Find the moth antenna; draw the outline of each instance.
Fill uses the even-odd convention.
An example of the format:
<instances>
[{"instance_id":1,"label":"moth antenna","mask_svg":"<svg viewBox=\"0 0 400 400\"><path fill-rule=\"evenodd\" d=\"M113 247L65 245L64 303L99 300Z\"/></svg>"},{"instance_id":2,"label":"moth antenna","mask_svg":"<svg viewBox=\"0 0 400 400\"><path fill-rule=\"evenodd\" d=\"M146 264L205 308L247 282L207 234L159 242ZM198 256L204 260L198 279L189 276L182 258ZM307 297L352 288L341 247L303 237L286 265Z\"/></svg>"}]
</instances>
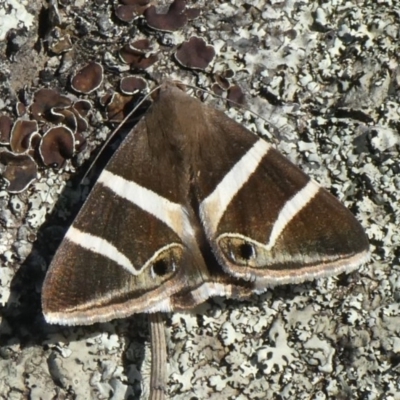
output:
<instances>
[{"instance_id":1,"label":"moth antenna","mask_svg":"<svg viewBox=\"0 0 400 400\"><path fill-rule=\"evenodd\" d=\"M154 92L160 88L160 85L158 85L142 98L135 106L119 124L111 133L102 145L99 151L94 158L90 164L87 170L80 181L80 185L85 180L100 156L113 137L137 110Z\"/></svg>"}]
</instances>

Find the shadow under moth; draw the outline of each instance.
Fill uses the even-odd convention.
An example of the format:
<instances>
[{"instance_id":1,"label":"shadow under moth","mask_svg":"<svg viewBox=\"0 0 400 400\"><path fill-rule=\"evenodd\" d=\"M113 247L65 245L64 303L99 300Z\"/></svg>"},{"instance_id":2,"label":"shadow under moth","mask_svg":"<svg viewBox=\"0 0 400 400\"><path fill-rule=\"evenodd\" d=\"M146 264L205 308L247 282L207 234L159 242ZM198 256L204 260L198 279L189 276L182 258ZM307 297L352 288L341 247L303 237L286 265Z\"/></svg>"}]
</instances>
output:
<instances>
[{"instance_id":1,"label":"shadow under moth","mask_svg":"<svg viewBox=\"0 0 400 400\"><path fill-rule=\"evenodd\" d=\"M175 83L167 81L157 91L152 106L136 126L127 136L102 172L78 215L66 234L51 264L44 282L42 297L43 311L47 322L70 325L85 325L129 316L134 313L183 310L192 308L213 296L242 298L280 284L295 283L350 271L367 261L369 256L368 240L362 228L350 211L265 141L217 110L209 107L187 94Z\"/></svg>"}]
</instances>

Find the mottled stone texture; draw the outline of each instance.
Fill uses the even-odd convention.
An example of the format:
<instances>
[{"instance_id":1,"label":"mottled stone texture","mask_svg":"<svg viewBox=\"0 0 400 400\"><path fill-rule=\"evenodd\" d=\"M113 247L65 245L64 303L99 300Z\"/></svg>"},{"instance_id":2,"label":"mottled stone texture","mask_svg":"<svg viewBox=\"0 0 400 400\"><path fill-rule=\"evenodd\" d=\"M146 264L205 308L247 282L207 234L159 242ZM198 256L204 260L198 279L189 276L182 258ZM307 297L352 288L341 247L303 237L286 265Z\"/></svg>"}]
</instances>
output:
<instances>
[{"instance_id":1,"label":"mottled stone texture","mask_svg":"<svg viewBox=\"0 0 400 400\"><path fill-rule=\"evenodd\" d=\"M246 95L248 108L265 119L230 107L229 114L276 144L277 148L338 197L353 211L364 227L371 241L372 262L355 273L304 284L279 287L245 301L212 300L190 313L165 316L169 353L169 397L174 400L201 399L400 399L398 379L400 308L399 304L400 282L399 243L400 207L399 64L399 6L397 2L345 1L328 2L250 1L198 1L194 5L201 9L201 15L176 32L164 33L144 29L141 17L129 24L118 22L109 2L60 1L59 14L62 24L41 9L43 3L19 2L34 20L27 19L0 42L0 112L12 114L17 100L30 104L32 93L42 87L56 88L74 98L69 85L71 73L89 61L102 62L105 72L102 88L86 97L96 104L87 133L88 146L60 171L42 169L41 178L22 194L12 195L0 190L0 399L131 399L146 398L150 357L145 316L139 315L126 320L82 328L72 328L46 325L41 314L40 290L46 268L67 227L87 194L88 184L78 185L78 173L87 169L82 163L102 142L112 127L107 121L100 99L108 91L119 91L119 78L132 73L118 57L118 50L130 40L149 39L159 60L146 71L147 75L157 78L168 76L211 89L214 74L225 76L228 70L235 72L231 82L240 85ZM195 73L182 69L173 59L174 48L196 34L215 47L216 55L207 71ZM54 26L73 37L73 49L61 55L54 55L46 49ZM0 2L0 27L4 30L4 9L15 6L11 1ZM209 96L207 102L215 104L216 100Z\"/></svg>"}]
</instances>

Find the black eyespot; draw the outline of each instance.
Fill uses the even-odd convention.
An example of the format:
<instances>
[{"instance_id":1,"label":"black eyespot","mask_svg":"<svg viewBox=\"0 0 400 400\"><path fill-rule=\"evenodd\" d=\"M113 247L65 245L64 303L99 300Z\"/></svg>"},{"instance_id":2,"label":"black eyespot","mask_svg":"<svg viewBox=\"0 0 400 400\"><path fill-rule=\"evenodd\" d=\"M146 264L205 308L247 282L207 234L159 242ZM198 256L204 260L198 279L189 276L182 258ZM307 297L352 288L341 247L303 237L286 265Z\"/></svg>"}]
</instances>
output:
<instances>
[{"instance_id":1,"label":"black eyespot","mask_svg":"<svg viewBox=\"0 0 400 400\"><path fill-rule=\"evenodd\" d=\"M163 276L170 272L171 269L169 263L164 259L160 259L162 260L157 260L153 265L153 271L154 275L162 277Z\"/></svg>"},{"instance_id":2,"label":"black eyespot","mask_svg":"<svg viewBox=\"0 0 400 400\"><path fill-rule=\"evenodd\" d=\"M254 248L251 244L247 243L243 243L239 246L238 247L238 254L241 259L245 260L249 260L254 257Z\"/></svg>"}]
</instances>

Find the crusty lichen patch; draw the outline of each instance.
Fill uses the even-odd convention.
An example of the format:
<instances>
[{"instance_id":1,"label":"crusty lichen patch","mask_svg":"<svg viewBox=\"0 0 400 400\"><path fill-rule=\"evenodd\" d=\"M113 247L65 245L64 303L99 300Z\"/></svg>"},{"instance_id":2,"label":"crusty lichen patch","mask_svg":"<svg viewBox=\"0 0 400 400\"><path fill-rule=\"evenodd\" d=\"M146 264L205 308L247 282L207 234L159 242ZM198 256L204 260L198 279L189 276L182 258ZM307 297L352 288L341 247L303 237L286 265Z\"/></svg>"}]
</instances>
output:
<instances>
[{"instance_id":1,"label":"crusty lichen patch","mask_svg":"<svg viewBox=\"0 0 400 400\"><path fill-rule=\"evenodd\" d=\"M99 93L91 98L95 103L87 149L61 173L46 169L26 193L15 195L0 191L0 292L1 312L0 397L15 399L35 398L122 399L148 393L148 369L150 358L145 316L84 328L49 327L42 319L39 300L42 278L57 244L89 189L87 184L66 183L90 154L107 136L112 127L100 102L100 96L117 92L121 78L133 73L119 58L119 51L128 43L146 38L157 59L141 76L158 78L166 76L211 89L216 74L241 87L250 108L269 122L230 106L228 114L273 142L285 155L336 195L359 219L371 241L372 263L355 273L305 284L276 288L246 301L215 299L190 312L166 316L169 357L168 395L172 399L316 399L400 399L398 377L400 309L398 305L400 286L399 248L400 244L399 112L399 30L395 4L378 2L300 2L258 1L197 1L194 6L201 9L201 15L174 33L150 32L140 24L140 18L128 24L117 21L109 2L77 2L59 6L64 28L73 38L73 48L64 54L34 53L47 58L39 77L27 78L6 54L7 42L1 42L0 67L0 110L12 114L20 87L11 89L8 84L26 78L26 97L41 87L51 87L64 92L70 81L70 72L94 60L102 63L106 74ZM201 37L216 50L211 71L194 73L180 68L173 58L173 50L193 36ZM32 46L13 53L15 61L32 58ZM32 29L27 16L28 42L37 43L37 29ZM210 96L204 96L211 105L218 102Z\"/></svg>"},{"instance_id":2,"label":"crusty lichen patch","mask_svg":"<svg viewBox=\"0 0 400 400\"><path fill-rule=\"evenodd\" d=\"M26 6L30 3L26 0L3 0L0 5L0 41L3 41L8 33L12 29L18 29L25 28L28 30L32 27L35 16L27 10Z\"/></svg>"}]
</instances>

